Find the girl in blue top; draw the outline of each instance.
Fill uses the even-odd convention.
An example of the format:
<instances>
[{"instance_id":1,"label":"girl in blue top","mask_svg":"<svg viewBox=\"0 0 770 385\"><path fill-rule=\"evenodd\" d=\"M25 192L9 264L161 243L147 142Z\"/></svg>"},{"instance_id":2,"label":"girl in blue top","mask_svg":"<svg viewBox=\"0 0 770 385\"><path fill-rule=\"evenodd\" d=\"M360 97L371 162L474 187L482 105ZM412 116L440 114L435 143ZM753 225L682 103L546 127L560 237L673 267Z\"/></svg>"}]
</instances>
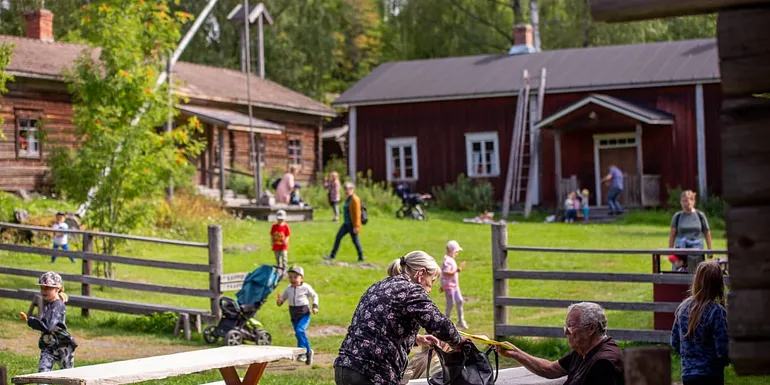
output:
<instances>
[{"instance_id":1,"label":"girl in blue top","mask_svg":"<svg viewBox=\"0 0 770 385\"><path fill-rule=\"evenodd\" d=\"M671 341L672 348L681 355L683 385L724 385L724 367L729 365L726 311L723 304L725 295L724 290L723 273L718 263L714 262L705 262L698 266L690 291L691 296L682 303L677 310L672 332Z\"/></svg>"}]
</instances>

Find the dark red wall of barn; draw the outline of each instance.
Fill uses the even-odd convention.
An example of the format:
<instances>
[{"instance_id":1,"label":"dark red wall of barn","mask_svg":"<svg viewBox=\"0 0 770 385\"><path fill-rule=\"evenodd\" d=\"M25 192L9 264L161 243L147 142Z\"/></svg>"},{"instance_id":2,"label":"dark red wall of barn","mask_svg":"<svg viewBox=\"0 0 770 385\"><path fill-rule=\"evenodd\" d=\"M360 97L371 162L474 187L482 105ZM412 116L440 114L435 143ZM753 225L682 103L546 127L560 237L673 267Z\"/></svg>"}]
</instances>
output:
<instances>
[{"instance_id":1,"label":"dark red wall of barn","mask_svg":"<svg viewBox=\"0 0 770 385\"><path fill-rule=\"evenodd\" d=\"M489 179L495 189L496 198L501 200L505 183L505 173L509 156L516 98L509 97L358 107L358 141L357 166L359 171L372 170L375 180L386 180L385 138L411 136L417 137L419 178L416 188L422 192L455 180L458 174L466 172L465 132L498 131L500 149L501 176ZM602 93L668 112L675 116L675 123L671 127L643 126L643 160L645 174L659 174L663 185L661 199L664 203L667 197L665 186L697 189L697 162L695 106L695 86L672 87L622 90L607 90ZM721 194L721 153L719 125L720 88L718 84L704 86L708 183L712 191ZM577 173L584 186L594 191L593 142L592 135L597 132L589 130L583 135L568 133L562 141L563 176ZM555 195L553 136L551 131L543 130L542 137L541 197L543 205L552 206L556 201ZM544 104L544 116L548 116L592 93L547 94ZM635 127L619 127L618 131L633 131Z\"/></svg>"},{"instance_id":2,"label":"dark red wall of barn","mask_svg":"<svg viewBox=\"0 0 770 385\"><path fill-rule=\"evenodd\" d=\"M415 187L422 192L430 192L434 186L442 186L457 179L458 174L467 172L466 165L465 133L472 132L498 131L502 177L488 178L492 184L499 199L502 197L505 183L505 172L508 162L516 99L512 98L482 99L358 107L358 138L357 167L359 171L372 170L375 180L386 180L386 154L385 139L395 137L417 137L419 181Z\"/></svg>"}]
</instances>

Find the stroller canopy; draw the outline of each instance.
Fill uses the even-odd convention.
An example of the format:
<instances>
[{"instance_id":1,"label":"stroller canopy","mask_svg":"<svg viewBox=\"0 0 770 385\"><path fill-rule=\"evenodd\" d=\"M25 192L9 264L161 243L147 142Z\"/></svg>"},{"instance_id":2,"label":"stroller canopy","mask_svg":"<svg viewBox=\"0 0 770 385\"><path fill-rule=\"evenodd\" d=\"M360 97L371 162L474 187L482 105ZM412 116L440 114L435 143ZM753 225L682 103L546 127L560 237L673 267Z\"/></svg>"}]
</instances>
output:
<instances>
[{"instance_id":1,"label":"stroller canopy","mask_svg":"<svg viewBox=\"0 0 770 385\"><path fill-rule=\"evenodd\" d=\"M282 275L275 266L267 265L263 265L247 275L242 286L241 290L236 293L237 300L240 305L259 305L263 303L278 285L281 279Z\"/></svg>"}]
</instances>

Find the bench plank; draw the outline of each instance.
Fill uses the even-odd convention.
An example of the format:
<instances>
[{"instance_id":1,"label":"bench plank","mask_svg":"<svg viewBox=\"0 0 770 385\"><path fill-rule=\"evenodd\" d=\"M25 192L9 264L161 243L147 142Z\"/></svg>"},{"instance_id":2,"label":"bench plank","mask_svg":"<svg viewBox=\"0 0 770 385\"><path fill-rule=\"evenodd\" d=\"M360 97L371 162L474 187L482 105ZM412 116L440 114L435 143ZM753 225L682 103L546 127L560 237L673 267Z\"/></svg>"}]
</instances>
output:
<instances>
[{"instance_id":1,"label":"bench plank","mask_svg":"<svg viewBox=\"0 0 770 385\"><path fill-rule=\"evenodd\" d=\"M90 385L119 385L166 378L217 369L271 362L284 359L293 361L299 355L305 352L305 349L273 346L253 346L242 345L209 349L109 363L48 372L30 374L13 377L12 382L16 384L31 384Z\"/></svg>"}]
</instances>

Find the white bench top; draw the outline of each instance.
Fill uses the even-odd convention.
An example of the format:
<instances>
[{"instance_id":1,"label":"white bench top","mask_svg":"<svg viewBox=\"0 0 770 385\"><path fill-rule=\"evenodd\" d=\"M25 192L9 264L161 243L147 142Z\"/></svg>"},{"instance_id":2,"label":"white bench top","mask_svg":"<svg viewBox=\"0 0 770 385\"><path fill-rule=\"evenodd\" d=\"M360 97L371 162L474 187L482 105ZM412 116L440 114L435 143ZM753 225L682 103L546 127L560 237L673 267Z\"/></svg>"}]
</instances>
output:
<instances>
[{"instance_id":1,"label":"white bench top","mask_svg":"<svg viewBox=\"0 0 770 385\"><path fill-rule=\"evenodd\" d=\"M536 375L530 372L525 367L517 367L515 368L500 369L498 379L495 385L562 385L566 380L566 376L558 379L547 379ZM408 385L415 385L428 384L425 378L410 380Z\"/></svg>"},{"instance_id":2,"label":"white bench top","mask_svg":"<svg viewBox=\"0 0 770 385\"><path fill-rule=\"evenodd\" d=\"M304 353L306 349L271 346L256 346L242 345L214 348L131 360L111 362L106 364L78 367L70 369L24 375L13 377L12 382L16 384L28 384L32 383L43 384L79 385L118 385L165 378L222 368L272 362L284 359L293 360L300 354Z\"/></svg>"}]
</instances>

